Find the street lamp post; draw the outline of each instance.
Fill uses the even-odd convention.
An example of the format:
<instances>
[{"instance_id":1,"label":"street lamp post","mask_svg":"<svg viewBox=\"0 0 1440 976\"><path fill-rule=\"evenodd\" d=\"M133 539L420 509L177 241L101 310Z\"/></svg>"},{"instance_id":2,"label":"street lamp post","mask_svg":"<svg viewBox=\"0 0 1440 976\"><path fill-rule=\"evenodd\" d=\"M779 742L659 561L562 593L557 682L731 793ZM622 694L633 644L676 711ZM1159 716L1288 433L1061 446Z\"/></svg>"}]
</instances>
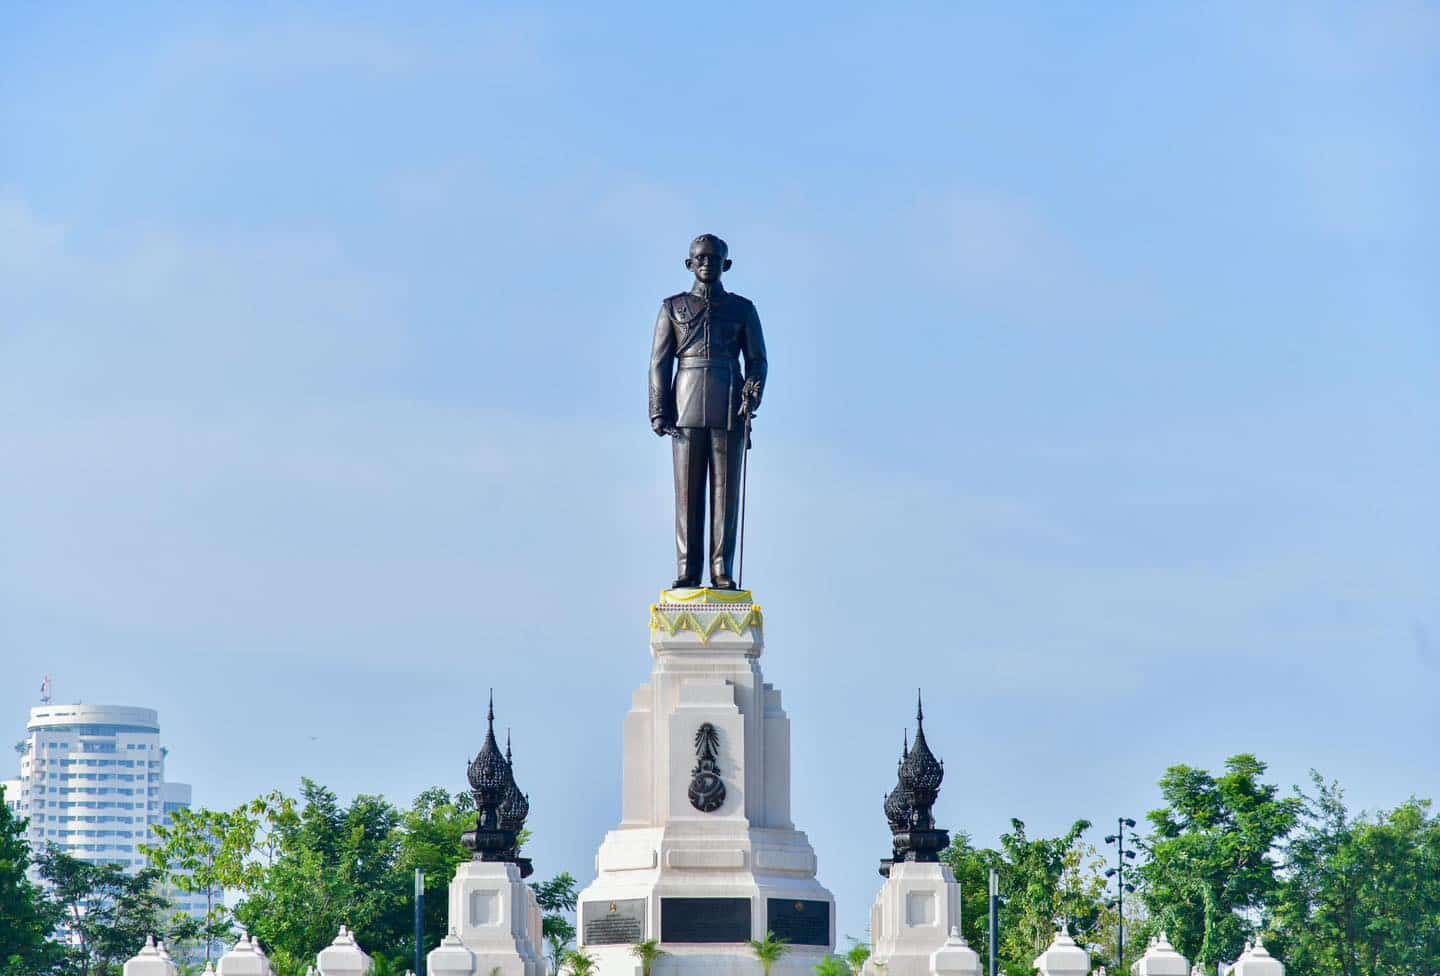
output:
<instances>
[{"instance_id":1,"label":"street lamp post","mask_svg":"<svg viewBox=\"0 0 1440 976\"><path fill-rule=\"evenodd\" d=\"M989 873L989 898L988 907L989 911L988 928L989 949L988 970L989 976L998 976L999 900L999 885L998 872L992 868Z\"/></svg>"},{"instance_id":2,"label":"street lamp post","mask_svg":"<svg viewBox=\"0 0 1440 976\"><path fill-rule=\"evenodd\" d=\"M424 976L423 933L424 886L425 876L422 869L416 868L414 879L414 973L418 976Z\"/></svg>"},{"instance_id":3,"label":"street lamp post","mask_svg":"<svg viewBox=\"0 0 1440 976\"><path fill-rule=\"evenodd\" d=\"M1105 843L1117 846L1117 858L1116 867L1105 870L1105 878L1116 878L1117 890L1116 897L1107 901L1108 906L1117 907L1118 925L1118 955L1119 969L1123 974L1125 961L1124 920L1123 909L1125 892L1135 892L1134 884L1126 883L1125 876L1128 861L1136 857L1135 850L1126 848L1126 829L1131 830L1130 839L1132 843L1136 840L1132 830L1136 824L1132 818L1118 817L1117 833L1105 837Z\"/></svg>"}]
</instances>

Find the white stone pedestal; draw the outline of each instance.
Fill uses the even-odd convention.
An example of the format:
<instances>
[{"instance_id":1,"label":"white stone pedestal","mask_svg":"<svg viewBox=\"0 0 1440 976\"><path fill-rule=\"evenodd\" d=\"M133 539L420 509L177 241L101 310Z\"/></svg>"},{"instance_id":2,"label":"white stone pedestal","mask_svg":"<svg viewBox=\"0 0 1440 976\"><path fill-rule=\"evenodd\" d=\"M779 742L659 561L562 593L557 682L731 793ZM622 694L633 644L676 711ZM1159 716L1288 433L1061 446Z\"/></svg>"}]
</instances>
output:
<instances>
[{"instance_id":1,"label":"white stone pedestal","mask_svg":"<svg viewBox=\"0 0 1440 976\"><path fill-rule=\"evenodd\" d=\"M460 863L449 889L448 909L451 932L461 946L473 954L471 976L499 976L546 976L547 968L539 947L542 943L542 914L528 885L521 880L519 868L513 863L472 861ZM448 940L429 954L430 971L452 973L456 958L463 958L452 940Z\"/></svg>"},{"instance_id":2,"label":"white stone pedestal","mask_svg":"<svg viewBox=\"0 0 1440 976\"><path fill-rule=\"evenodd\" d=\"M702 973L718 976L758 976L759 966L745 940L763 938L769 929L790 937L792 948L774 969L777 974L806 974L834 947L834 897L816 881L816 858L807 838L790 821L790 730L778 691L764 681L758 663L763 650L763 619L748 591L668 590L651 612L652 677L635 694L624 727L623 811L620 826L606 835L596 858L597 879L580 894L578 944L597 959L599 976L633 976L641 970L629 947L639 940L657 938L667 954L655 965L655 976ZM717 809L704 813L691 804L690 788L697 761L696 733L707 722L719 736L716 762L726 795Z\"/></svg>"},{"instance_id":3,"label":"white stone pedestal","mask_svg":"<svg viewBox=\"0 0 1440 976\"><path fill-rule=\"evenodd\" d=\"M940 863L899 862L892 865L889 876L876 898L871 915L872 954L864 970L866 976L930 976L932 954L946 944L951 929L958 930L961 924L960 890L950 866Z\"/></svg>"}]
</instances>

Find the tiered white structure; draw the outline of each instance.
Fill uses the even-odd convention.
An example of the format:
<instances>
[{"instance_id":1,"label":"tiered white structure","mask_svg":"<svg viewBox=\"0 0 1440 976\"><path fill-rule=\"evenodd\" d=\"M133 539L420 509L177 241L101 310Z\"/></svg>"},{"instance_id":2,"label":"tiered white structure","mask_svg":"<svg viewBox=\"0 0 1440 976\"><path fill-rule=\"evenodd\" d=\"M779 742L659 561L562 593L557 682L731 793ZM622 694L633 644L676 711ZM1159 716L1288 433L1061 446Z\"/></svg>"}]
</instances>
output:
<instances>
[{"instance_id":1,"label":"tiered white structure","mask_svg":"<svg viewBox=\"0 0 1440 976\"><path fill-rule=\"evenodd\" d=\"M580 895L578 943L597 960L599 976L632 976L640 970L630 945L657 938L667 954L655 966L656 976L678 973L756 976L757 962L745 942L772 933L790 940L791 950L774 966L777 973L807 974L834 947L834 898L816 879L817 860L807 837L792 823L790 801L790 729L778 689L765 682L758 662L764 650L763 615L748 591L682 589L666 591L651 611L652 676L635 694L624 725L623 806L620 825L606 835L596 858L597 878Z\"/></svg>"},{"instance_id":2,"label":"tiered white structure","mask_svg":"<svg viewBox=\"0 0 1440 976\"><path fill-rule=\"evenodd\" d=\"M889 867L889 876L877 897L871 913L872 954L864 969L865 976L929 976L933 972L932 957L949 943L950 933L957 933L961 924L959 886L950 867L942 863L898 862Z\"/></svg>"},{"instance_id":3,"label":"tiered white structure","mask_svg":"<svg viewBox=\"0 0 1440 976\"><path fill-rule=\"evenodd\" d=\"M542 914L530 887L521 878L520 868L514 863L471 860L460 864L449 888L450 935L427 957L427 972L433 976L546 976L548 969L542 953Z\"/></svg>"}]
</instances>

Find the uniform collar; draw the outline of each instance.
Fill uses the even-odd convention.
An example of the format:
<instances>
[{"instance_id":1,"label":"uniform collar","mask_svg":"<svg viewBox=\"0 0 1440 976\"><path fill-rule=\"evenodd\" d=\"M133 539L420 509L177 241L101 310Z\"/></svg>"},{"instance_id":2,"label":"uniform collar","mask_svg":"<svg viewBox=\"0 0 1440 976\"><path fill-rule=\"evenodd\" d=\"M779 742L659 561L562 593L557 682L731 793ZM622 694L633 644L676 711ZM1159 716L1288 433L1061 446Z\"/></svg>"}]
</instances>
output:
<instances>
[{"instance_id":1,"label":"uniform collar","mask_svg":"<svg viewBox=\"0 0 1440 976\"><path fill-rule=\"evenodd\" d=\"M690 294L695 297L713 302L721 299L727 294L721 283L708 284L697 279L690 290Z\"/></svg>"}]
</instances>

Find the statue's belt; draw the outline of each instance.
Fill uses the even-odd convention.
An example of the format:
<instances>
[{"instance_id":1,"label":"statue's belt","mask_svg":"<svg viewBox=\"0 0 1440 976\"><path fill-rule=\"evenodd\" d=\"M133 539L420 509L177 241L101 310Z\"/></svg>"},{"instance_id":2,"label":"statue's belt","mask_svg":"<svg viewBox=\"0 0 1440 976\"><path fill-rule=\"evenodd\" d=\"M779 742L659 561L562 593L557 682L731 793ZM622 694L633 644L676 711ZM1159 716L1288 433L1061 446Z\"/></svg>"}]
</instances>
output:
<instances>
[{"instance_id":1,"label":"statue's belt","mask_svg":"<svg viewBox=\"0 0 1440 976\"><path fill-rule=\"evenodd\" d=\"M677 361L677 367L682 369L693 368L721 368L734 369L738 368L738 360L726 358L692 357L680 357Z\"/></svg>"}]
</instances>

